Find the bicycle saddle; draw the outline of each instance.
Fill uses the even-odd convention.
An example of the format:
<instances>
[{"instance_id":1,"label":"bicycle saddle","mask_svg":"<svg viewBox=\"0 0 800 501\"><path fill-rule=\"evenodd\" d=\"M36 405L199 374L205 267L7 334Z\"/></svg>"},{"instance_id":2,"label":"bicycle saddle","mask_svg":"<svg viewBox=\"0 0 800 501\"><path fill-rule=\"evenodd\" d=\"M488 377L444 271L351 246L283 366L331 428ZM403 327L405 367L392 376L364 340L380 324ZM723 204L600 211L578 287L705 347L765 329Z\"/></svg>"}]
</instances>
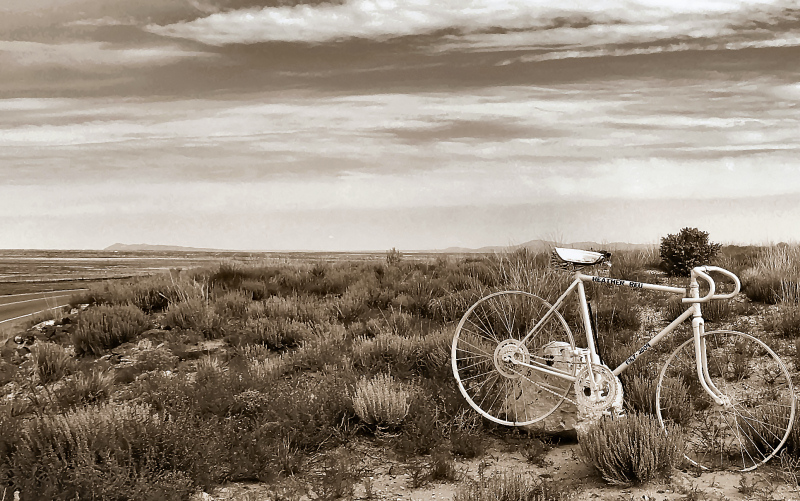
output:
<instances>
[{"instance_id":1,"label":"bicycle saddle","mask_svg":"<svg viewBox=\"0 0 800 501\"><path fill-rule=\"evenodd\" d=\"M610 253L604 251L600 252L589 251L567 248L560 248L556 247L554 250L554 255L558 257L561 261L575 265L582 266L589 266L602 263L606 259L610 257Z\"/></svg>"}]
</instances>

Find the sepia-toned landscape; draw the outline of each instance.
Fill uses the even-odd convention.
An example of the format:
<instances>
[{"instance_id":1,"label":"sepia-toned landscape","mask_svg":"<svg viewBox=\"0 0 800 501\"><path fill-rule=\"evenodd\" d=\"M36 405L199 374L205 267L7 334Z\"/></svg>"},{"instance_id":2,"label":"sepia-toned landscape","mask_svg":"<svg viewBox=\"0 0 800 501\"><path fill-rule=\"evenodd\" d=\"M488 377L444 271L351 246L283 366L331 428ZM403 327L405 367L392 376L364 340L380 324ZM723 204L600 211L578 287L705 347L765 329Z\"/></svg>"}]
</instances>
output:
<instances>
[{"instance_id":1,"label":"sepia-toned landscape","mask_svg":"<svg viewBox=\"0 0 800 501\"><path fill-rule=\"evenodd\" d=\"M18 295L24 285L79 286L66 306L38 314L13 328L6 327L0 369L0 479L7 499L139 499L209 500L350 499L556 500L561 499L797 499L800 440L795 427L780 454L752 472L699 471L679 456L664 456L650 445L666 438L654 416L657 372L667 355L692 333L688 323L621 374L625 403L628 448L613 443L607 453L630 458L601 471L589 445L576 439L575 429L523 429L498 425L480 416L459 393L451 365L451 346L457 322L473 303L492 291L525 290L552 302L572 276L551 263L549 254L519 248L494 253L405 255L395 250L363 255L245 255L132 253L116 257L103 253L7 254L16 272L2 282ZM707 330L741 330L765 341L782 358L796 384L800 372L797 246L783 244L766 247L724 246L712 262L741 276L744 289L737 297L704 305ZM605 363L614 367L680 312L667 295L627 287L587 287L598 328L597 344ZM657 248L614 252L608 277L685 287L687 278L667 276ZM579 347L587 345L579 318L565 306L562 311Z\"/></svg>"}]
</instances>

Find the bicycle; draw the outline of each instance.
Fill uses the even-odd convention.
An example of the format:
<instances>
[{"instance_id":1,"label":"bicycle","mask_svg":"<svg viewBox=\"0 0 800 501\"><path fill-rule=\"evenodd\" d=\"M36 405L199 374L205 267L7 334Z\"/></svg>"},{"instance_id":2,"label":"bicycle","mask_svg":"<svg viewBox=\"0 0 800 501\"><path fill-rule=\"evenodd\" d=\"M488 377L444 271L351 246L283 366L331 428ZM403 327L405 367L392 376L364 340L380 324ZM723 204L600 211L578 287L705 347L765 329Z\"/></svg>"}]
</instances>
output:
<instances>
[{"instance_id":1,"label":"bicycle","mask_svg":"<svg viewBox=\"0 0 800 501\"><path fill-rule=\"evenodd\" d=\"M680 425L686 436L686 459L702 469L752 470L770 460L788 439L794 419L796 405L791 377L785 365L769 346L747 333L725 330L706 332L700 304L713 300L733 298L741 289L740 279L732 272L712 265L693 268L688 288L668 286L582 274L585 267L611 263L609 253L556 248L553 256L562 265L574 270L574 280L552 304L533 294L522 291L499 291L481 298L467 310L457 326L452 346L451 365L461 393L478 413L496 423L514 426L527 426L545 419L567 400L576 405L581 416L622 415L623 389L618 376L691 316L693 336L678 346L665 361L656 386L655 409L659 421L666 434L672 425ZM685 311L613 370L602 362L595 343L596 334L585 292L585 282L681 295ZM580 319L586 334L586 348L576 347L569 325L559 310L573 291L578 296ZM719 295L710 272L718 272L734 281L734 292ZM701 298L699 278L708 285L708 292Z\"/></svg>"}]
</instances>

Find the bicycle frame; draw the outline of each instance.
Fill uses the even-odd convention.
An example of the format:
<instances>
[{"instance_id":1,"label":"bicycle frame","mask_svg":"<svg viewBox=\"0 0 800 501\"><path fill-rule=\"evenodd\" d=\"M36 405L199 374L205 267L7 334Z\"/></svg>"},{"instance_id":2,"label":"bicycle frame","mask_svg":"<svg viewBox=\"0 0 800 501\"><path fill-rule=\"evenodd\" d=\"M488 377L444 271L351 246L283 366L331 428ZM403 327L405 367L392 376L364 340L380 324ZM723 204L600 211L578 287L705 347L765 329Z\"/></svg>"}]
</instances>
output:
<instances>
[{"instance_id":1,"label":"bicycle frame","mask_svg":"<svg viewBox=\"0 0 800 501\"><path fill-rule=\"evenodd\" d=\"M613 286L618 286L672 293L682 296L682 302L690 304L684 312L637 350L612 371L616 377L637 360L638 357L657 344L680 324L691 317L695 348L696 367L700 383L717 404L726 404L724 397L711 380L708 370L705 341L702 337L704 330L704 322L701 312L700 303L713 299L729 298L738 293L740 286L739 279L732 272L716 267L709 266L693 268L691 274L688 298L686 288L667 286L583 274L576 271L574 281L519 343L523 346L553 314L573 291L577 291L580 304L580 311L585 330L590 360L588 366L591 375L591 364L601 364L596 348L586 297L584 282L590 282ZM736 285L734 293L715 296L715 285L713 279L705 273L709 271L718 271L734 279ZM508 360L515 364L524 366L574 382L576 377L531 360L529 364L518 361L513 356ZM699 284L696 278L701 278L709 284L710 292L704 297L699 297Z\"/></svg>"}]
</instances>

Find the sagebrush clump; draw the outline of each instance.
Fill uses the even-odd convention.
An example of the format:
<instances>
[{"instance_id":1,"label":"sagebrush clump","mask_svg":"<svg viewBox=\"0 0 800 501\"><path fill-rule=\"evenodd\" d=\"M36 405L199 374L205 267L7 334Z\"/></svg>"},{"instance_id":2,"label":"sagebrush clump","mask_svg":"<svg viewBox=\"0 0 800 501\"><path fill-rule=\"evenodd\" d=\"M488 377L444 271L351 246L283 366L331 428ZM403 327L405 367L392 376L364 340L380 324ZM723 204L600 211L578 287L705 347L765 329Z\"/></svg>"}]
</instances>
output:
<instances>
[{"instance_id":1,"label":"sagebrush clump","mask_svg":"<svg viewBox=\"0 0 800 501\"><path fill-rule=\"evenodd\" d=\"M79 315L77 325L71 337L77 355L89 354L96 355L102 355L104 351L133 340L148 328L150 323L145 314L137 307L130 305L103 305L88 309Z\"/></svg>"},{"instance_id":2,"label":"sagebrush clump","mask_svg":"<svg viewBox=\"0 0 800 501\"><path fill-rule=\"evenodd\" d=\"M593 425L579 438L582 453L597 469L605 480L612 484L621 485L637 484L651 480L661 475L669 475L673 469L678 467L682 461L684 450L684 440L680 428L670 425L666 434L662 428L657 418L648 414L640 414L634 412L625 417L613 419L605 417Z\"/></svg>"}]
</instances>

